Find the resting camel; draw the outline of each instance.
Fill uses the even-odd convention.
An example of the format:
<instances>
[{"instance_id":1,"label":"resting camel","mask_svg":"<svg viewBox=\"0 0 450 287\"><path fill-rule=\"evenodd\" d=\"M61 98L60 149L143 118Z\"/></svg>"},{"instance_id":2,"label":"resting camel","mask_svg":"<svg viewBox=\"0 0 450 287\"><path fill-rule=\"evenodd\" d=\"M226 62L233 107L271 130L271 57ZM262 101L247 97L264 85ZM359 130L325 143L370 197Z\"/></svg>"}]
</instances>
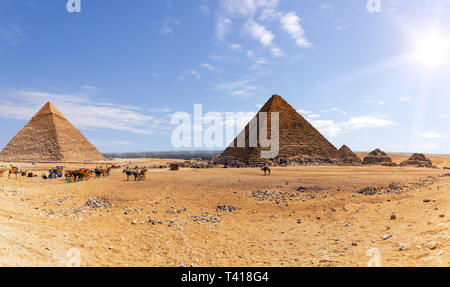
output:
<instances>
[{"instance_id":1,"label":"resting camel","mask_svg":"<svg viewBox=\"0 0 450 287\"><path fill-rule=\"evenodd\" d=\"M270 174L271 176L271 171L269 167L265 166L266 167L261 167L261 170L264 171L264 175L267 175L267 171L269 176Z\"/></svg>"}]
</instances>

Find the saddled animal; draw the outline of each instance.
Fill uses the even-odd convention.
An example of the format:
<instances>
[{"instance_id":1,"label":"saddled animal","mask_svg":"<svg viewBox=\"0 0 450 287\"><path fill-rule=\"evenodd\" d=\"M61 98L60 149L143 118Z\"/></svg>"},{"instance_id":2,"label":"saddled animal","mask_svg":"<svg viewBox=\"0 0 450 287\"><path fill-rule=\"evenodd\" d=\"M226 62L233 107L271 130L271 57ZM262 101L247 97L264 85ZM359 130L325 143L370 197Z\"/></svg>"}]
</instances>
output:
<instances>
[{"instance_id":1,"label":"saddled animal","mask_svg":"<svg viewBox=\"0 0 450 287\"><path fill-rule=\"evenodd\" d=\"M87 169L82 169L78 170L66 170L65 176L67 180L72 179L76 182L77 180L79 181L90 178L91 172L91 171Z\"/></svg>"},{"instance_id":2,"label":"saddled animal","mask_svg":"<svg viewBox=\"0 0 450 287\"><path fill-rule=\"evenodd\" d=\"M141 181L145 180L146 176L146 174L147 170L145 169L140 170L136 169L133 170L129 169L125 169L124 168L123 173L125 173L127 177L127 181L129 181L129 177L132 176L134 176L134 180L137 181L137 180Z\"/></svg>"},{"instance_id":3,"label":"saddled animal","mask_svg":"<svg viewBox=\"0 0 450 287\"><path fill-rule=\"evenodd\" d=\"M109 176L111 171L111 167L108 167L105 169L101 167L100 168L96 168L94 171L95 174L97 178L100 177L104 177Z\"/></svg>"},{"instance_id":4,"label":"saddled animal","mask_svg":"<svg viewBox=\"0 0 450 287\"><path fill-rule=\"evenodd\" d=\"M135 176L135 181L136 179L136 174L135 170L125 169L124 168L123 173L125 173L127 177L127 181L129 181L129 177L131 176Z\"/></svg>"},{"instance_id":5,"label":"saddled animal","mask_svg":"<svg viewBox=\"0 0 450 287\"><path fill-rule=\"evenodd\" d=\"M137 171L137 177L136 175L137 180L144 181L146 178L146 174L147 170L145 169L141 169L143 170Z\"/></svg>"},{"instance_id":6,"label":"saddled animal","mask_svg":"<svg viewBox=\"0 0 450 287\"><path fill-rule=\"evenodd\" d=\"M269 167L265 166L266 167L261 167L261 170L264 171L264 175L267 175L268 172L268 175L271 175L271 169Z\"/></svg>"},{"instance_id":7,"label":"saddled animal","mask_svg":"<svg viewBox=\"0 0 450 287\"><path fill-rule=\"evenodd\" d=\"M16 167L11 166L11 168L9 170L8 179L10 178L11 174L14 174L16 179L17 179L19 173L19 169Z\"/></svg>"}]
</instances>

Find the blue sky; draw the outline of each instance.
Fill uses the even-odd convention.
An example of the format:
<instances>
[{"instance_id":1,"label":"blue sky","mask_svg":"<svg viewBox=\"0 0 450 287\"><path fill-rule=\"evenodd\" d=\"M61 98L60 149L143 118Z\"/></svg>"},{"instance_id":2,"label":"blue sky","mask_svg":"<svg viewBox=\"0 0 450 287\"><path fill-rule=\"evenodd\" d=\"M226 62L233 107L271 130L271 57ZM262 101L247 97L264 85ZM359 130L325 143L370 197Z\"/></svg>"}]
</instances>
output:
<instances>
[{"instance_id":1,"label":"blue sky","mask_svg":"<svg viewBox=\"0 0 450 287\"><path fill-rule=\"evenodd\" d=\"M127 1L81 0L82 13L67 13L65 0L0 0L0 149L6 144L44 103L50 100L103 152L173 150L170 138L173 128L170 117L177 111L193 113L194 104L203 104L203 111L256 113L271 95L277 93L283 97L338 147L345 144L358 151L368 151L378 147L387 151L441 153L450 153L450 48L450 0L381 0L381 13L368 13L365 0L320 1L316 0L203 0L193 1L139 0Z\"/></svg>"}]
</instances>

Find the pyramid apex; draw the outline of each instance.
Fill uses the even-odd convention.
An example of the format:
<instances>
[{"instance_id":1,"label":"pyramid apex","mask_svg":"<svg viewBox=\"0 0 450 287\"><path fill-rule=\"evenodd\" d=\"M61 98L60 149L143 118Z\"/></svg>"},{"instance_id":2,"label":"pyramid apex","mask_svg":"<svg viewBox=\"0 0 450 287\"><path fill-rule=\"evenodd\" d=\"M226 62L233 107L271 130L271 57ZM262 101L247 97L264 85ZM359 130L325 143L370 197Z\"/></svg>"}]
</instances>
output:
<instances>
[{"instance_id":1,"label":"pyramid apex","mask_svg":"<svg viewBox=\"0 0 450 287\"><path fill-rule=\"evenodd\" d=\"M35 117L48 114L53 114L63 118L65 118L63 114L58 110L52 102L48 101L34 116Z\"/></svg>"}]
</instances>

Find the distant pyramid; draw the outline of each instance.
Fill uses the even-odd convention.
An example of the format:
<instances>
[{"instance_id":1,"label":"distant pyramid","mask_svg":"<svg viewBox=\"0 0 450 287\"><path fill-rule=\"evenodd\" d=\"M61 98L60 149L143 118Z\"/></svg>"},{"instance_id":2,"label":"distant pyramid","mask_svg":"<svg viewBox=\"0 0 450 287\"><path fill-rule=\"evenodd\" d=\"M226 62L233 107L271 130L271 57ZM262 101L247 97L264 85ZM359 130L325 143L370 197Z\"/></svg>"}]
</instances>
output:
<instances>
[{"instance_id":1,"label":"distant pyramid","mask_svg":"<svg viewBox=\"0 0 450 287\"><path fill-rule=\"evenodd\" d=\"M0 154L0 160L7 161L31 161L35 162L62 161L80 161L99 160L104 159L103 155L76 129L52 103L48 102L33 117L30 121L7 145Z\"/></svg>"},{"instance_id":2,"label":"distant pyramid","mask_svg":"<svg viewBox=\"0 0 450 287\"><path fill-rule=\"evenodd\" d=\"M348 146L344 145L338 150L338 152L343 162L348 164L355 165L362 165L362 161Z\"/></svg>"},{"instance_id":3,"label":"distant pyramid","mask_svg":"<svg viewBox=\"0 0 450 287\"><path fill-rule=\"evenodd\" d=\"M300 156L305 156L318 157L332 159L339 158L339 154L336 148L291 106L279 95L273 95L259 112L267 112L268 122L267 127L269 139L271 136L271 118L270 113L275 112L279 112L279 151L278 158L286 158ZM249 127L249 123L240 134L245 134L245 147L237 147L237 137L221 155L221 159L228 159L232 158L246 164L254 164L260 161L260 154L261 150L269 150L261 147L258 139L256 147L249 147ZM259 122L259 113L256 116Z\"/></svg>"},{"instance_id":4,"label":"distant pyramid","mask_svg":"<svg viewBox=\"0 0 450 287\"><path fill-rule=\"evenodd\" d=\"M381 149L375 149L375 150L371 152L364 158L363 163L363 164L368 165L379 165L392 166L396 166L396 165L392 160L385 152L380 150Z\"/></svg>"}]
</instances>

